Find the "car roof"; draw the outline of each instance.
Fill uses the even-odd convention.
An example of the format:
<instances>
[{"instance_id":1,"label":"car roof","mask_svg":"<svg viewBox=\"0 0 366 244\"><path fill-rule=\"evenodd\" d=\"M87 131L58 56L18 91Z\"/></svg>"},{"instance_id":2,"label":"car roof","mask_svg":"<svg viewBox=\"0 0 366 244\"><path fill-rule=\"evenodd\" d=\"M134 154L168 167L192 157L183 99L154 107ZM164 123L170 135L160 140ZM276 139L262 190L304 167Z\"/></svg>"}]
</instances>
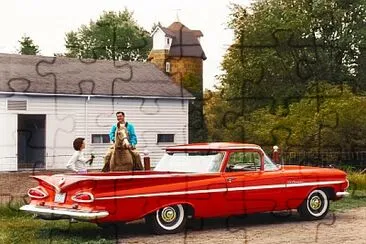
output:
<instances>
[{"instance_id":1,"label":"car roof","mask_svg":"<svg viewBox=\"0 0 366 244\"><path fill-rule=\"evenodd\" d=\"M184 144L167 147L166 150L169 151L180 150L178 151L185 150L224 150L245 149L261 149L261 147L255 144L244 143L234 142L213 142L209 143L198 143Z\"/></svg>"}]
</instances>

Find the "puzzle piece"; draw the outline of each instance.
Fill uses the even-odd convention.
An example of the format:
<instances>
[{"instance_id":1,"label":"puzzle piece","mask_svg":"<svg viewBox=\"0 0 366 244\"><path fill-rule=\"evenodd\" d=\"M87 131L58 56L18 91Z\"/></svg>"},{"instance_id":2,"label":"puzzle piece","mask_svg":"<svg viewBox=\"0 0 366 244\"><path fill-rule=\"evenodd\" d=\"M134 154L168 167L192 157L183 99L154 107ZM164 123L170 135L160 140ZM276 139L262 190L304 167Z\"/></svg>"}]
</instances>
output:
<instances>
[{"instance_id":1,"label":"puzzle piece","mask_svg":"<svg viewBox=\"0 0 366 244\"><path fill-rule=\"evenodd\" d=\"M108 91L103 92L112 96L112 103L111 114L115 113L115 95L120 97L121 91L127 90L133 94L123 93L124 94L131 97L135 96L135 100L141 94L135 93L138 91L143 91L148 89L147 87L143 88L141 85L143 81L142 77L134 77L133 75L134 71L137 76L142 76L138 74L147 67L138 67L137 63L133 64L134 63L119 61L120 57L118 56L116 51L121 49L125 50L139 50L143 48L148 45L148 41L144 39L135 46L128 47L124 44L120 47L121 44L117 37L117 28L109 23L105 23L98 21L97 25L102 28L106 28L112 31L111 50L112 55L113 65L116 69L120 69L129 68L129 77L124 77L114 78L113 75L118 77L120 74L113 73L111 77L112 79L113 77L112 88ZM79 58L80 62L83 64L90 65L95 64L99 62L96 57L96 52L101 51L105 51L106 47L102 46L100 47L96 47L91 50L93 54L94 59L84 59L83 57ZM93 84L93 93L95 88L94 80L91 76L86 80ZM142 108L145 102L145 98L141 98L141 104L140 109L143 110ZM158 83L157 85L148 88L158 87ZM75 48L80 49L80 46ZM132 84L125 84L130 82ZM79 90L83 93L82 89ZM147 70L145 73L149 73ZM110 84L102 84L104 85L108 85ZM152 90L151 93L155 93ZM121 82L117 83L119 81L123 81ZM83 74L80 75L84 76Z\"/></svg>"},{"instance_id":2,"label":"puzzle piece","mask_svg":"<svg viewBox=\"0 0 366 244\"><path fill-rule=\"evenodd\" d=\"M2 71L4 81L1 85L1 90L9 93L4 96L7 100L8 110L29 110L30 107L35 114L43 114L47 113L51 118L54 114L60 119L68 119L58 116L57 96L53 97L56 101L55 107L42 107L45 100L52 103L52 98L57 85L51 74L39 74L38 66L43 62L52 63L54 59L50 58L45 60L37 56L22 56L9 54L1 55L1 63L4 64ZM19 139L18 145L22 141L18 136L23 136L26 147L30 150L46 150L51 147L51 143L39 143L38 139L32 140L38 136L37 131L42 131L42 128L36 128L40 125L38 122L32 124L27 122L27 119L17 119L18 114L22 114L22 111L6 113L5 119L9 119L7 130L4 130L5 137L9 138L10 132L14 139L12 144L8 146L14 147ZM26 168L35 169L44 167L44 159L34 157ZM13 167L4 170L16 170L17 164L16 162L17 154L21 156L22 151L20 153L15 150L13 160ZM24 93L41 94L36 98L29 99L21 95ZM14 123L15 120L18 123L28 124L28 127ZM27 128L30 126L37 126L34 128ZM48 97L45 93L49 93Z\"/></svg>"},{"instance_id":3,"label":"puzzle piece","mask_svg":"<svg viewBox=\"0 0 366 244\"><path fill-rule=\"evenodd\" d=\"M295 101L308 96L304 95L288 96L283 97L279 96L253 96L250 92L251 85L259 85L263 79L268 79L267 75L264 71L263 67L259 67L260 73L257 77L247 79L243 77L242 85L239 89L239 93L240 94L228 97L223 97L223 99L230 101L238 101L249 102L252 100L266 100L270 101L271 113L275 111L275 107L282 104L287 111L282 115L286 116L288 113L288 106L291 101ZM288 51L294 48L294 45L297 48L307 49L311 48L315 50L318 48L317 44L312 41L310 43L297 46L292 43L292 40L294 35L290 30L276 29L272 34L273 42L270 44L255 45L257 49L262 50L272 49L275 50L279 58L279 63L284 59L281 55L284 49ZM298 60L294 60L297 65L295 65L298 81L298 84L303 83L314 77L313 72L311 69L311 65L316 65L317 63L305 57L302 57ZM244 60L243 50L252 49L254 47L250 44L246 44L245 40L241 39L242 43L238 45L233 45L232 50L238 49L242 55L241 62L244 69L247 67ZM290 37L284 39L284 43L291 44L284 48L282 43L281 45L277 34L280 32L291 32ZM276 80L273 80L272 85L273 85L272 92L276 89L281 90L281 86L285 87L284 85L276 86ZM335 96L327 96L322 94L321 98L330 98ZM336 81L342 88L343 84L343 81ZM307 97L311 99L315 97L309 96ZM341 97L341 93L337 95ZM320 94L316 94L317 98ZM305 70L310 68L310 71Z\"/></svg>"}]
</instances>

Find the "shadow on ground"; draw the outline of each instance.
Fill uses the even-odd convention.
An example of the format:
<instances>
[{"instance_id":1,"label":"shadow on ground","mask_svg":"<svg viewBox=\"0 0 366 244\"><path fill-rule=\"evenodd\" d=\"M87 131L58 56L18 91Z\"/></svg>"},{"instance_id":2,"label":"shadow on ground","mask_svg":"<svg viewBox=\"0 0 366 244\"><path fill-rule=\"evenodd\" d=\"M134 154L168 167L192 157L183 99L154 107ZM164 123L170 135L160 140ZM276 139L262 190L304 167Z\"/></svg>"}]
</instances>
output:
<instances>
[{"instance_id":1,"label":"shadow on ground","mask_svg":"<svg viewBox=\"0 0 366 244\"><path fill-rule=\"evenodd\" d=\"M105 228L101 228L93 224L80 222L76 223L70 223L68 229L58 227L54 227L43 230L41 234L44 238L51 237L54 239L59 239L72 238L76 236L86 241L89 240L99 240L98 243L103 243L104 239L108 243L127 238L142 237L152 236L154 235L144 221L140 220L132 223L122 224L112 224ZM236 232L242 230L247 227L267 225L274 225L274 227L280 224L302 221L299 216L295 211L290 212L252 214L250 215L234 216L226 218L221 218L199 219L188 220L185 233L193 233L203 231L216 230L220 230L232 232ZM333 214L331 211L327 216L326 219L331 219Z\"/></svg>"}]
</instances>

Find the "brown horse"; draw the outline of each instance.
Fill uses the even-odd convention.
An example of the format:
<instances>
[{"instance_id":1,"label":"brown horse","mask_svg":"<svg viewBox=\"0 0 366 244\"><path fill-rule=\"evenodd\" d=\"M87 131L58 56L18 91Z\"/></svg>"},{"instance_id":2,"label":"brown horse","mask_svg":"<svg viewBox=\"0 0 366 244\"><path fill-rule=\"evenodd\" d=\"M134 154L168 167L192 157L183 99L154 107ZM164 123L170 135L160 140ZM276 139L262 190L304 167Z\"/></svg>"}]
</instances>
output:
<instances>
[{"instance_id":1,"label":"brown horse","mask_svg":"<svg viewBox=\"0 0 366 244\"><path fill-rule=\"evenodd\" d=\"M102 170L103 172L114 171L131 171L133 168L133 159L131 154L129 150L130 146L128 139L128 135L126 127L119 123L117 123L117 128L114 145L110 147L105 160L105 164Z\"/></svg>"},{"instance_id":2,"label":"brown horse","mask_svg":"<svg viewBox=\"0 0 366 244\"><path fill-rule=\"evenodd\" d=\"M118 122L117 124L117 128L114 145L111 146L105 158L105 162L104 166L102 170L103 172L114 171L125 171L138 170L142 170L143 168L140 157L137 152L131 151L130 147L130 143L128 140L128 132L126 127Z\"/></svg>"}]
</instances>

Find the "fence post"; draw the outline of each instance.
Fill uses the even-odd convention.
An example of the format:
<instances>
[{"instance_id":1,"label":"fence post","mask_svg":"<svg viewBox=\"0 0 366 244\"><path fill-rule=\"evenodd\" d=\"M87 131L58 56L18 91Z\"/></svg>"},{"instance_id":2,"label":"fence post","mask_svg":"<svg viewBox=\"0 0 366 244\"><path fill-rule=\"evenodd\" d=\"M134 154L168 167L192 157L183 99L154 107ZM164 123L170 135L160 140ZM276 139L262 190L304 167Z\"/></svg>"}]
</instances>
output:
<instances>
[{"instance_id":1,"label":"fence post","mask_svg":"<svg viewBox=\"0 0 366 244\"><path fill-rule=\"evenodd\" d=\"M144 150L144 160L143 158L144 164L144 170L151 170L150 163L149 151L148 150Z\"/></svg>"}]
</instances>

